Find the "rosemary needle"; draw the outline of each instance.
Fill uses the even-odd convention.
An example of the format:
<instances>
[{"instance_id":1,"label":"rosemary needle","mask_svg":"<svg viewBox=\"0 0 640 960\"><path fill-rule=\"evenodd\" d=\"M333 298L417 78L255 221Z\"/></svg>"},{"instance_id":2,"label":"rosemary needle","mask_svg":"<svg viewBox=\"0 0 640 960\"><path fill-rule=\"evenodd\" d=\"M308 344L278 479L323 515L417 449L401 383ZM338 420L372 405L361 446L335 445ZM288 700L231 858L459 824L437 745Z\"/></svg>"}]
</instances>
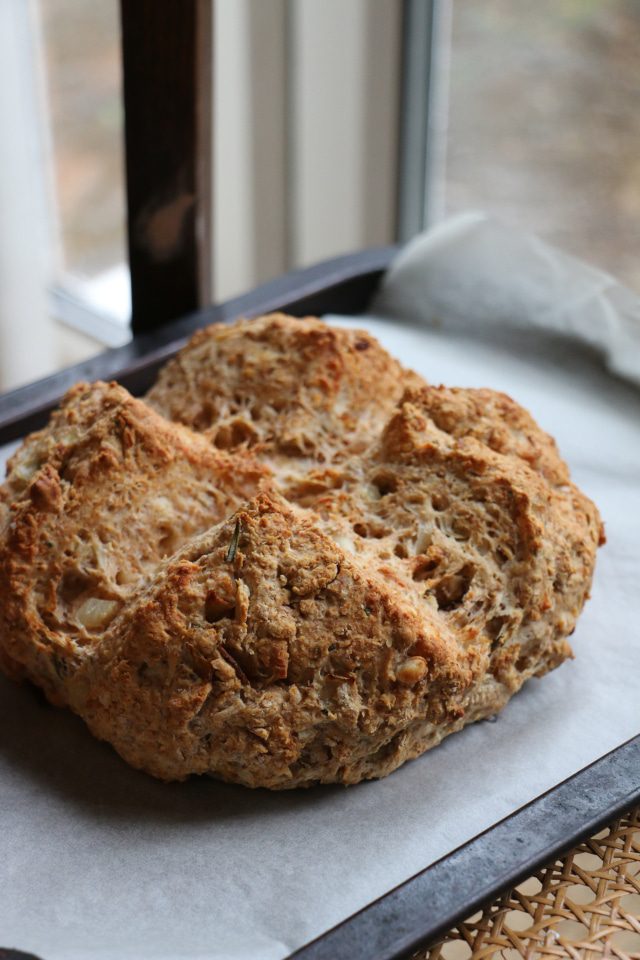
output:
<instances>
[{"instance_id":1,"label":"rosemary needle","mask_svg":"<svg viewBox=\"0 0 640 960\"><path fill-rule=\"evenodd\" d=\"M237 551L241 530L240 520L238 519L236 522L234 530L225 559L226 562L230 563L234 561Z\"/></svg>"}]
</instances>

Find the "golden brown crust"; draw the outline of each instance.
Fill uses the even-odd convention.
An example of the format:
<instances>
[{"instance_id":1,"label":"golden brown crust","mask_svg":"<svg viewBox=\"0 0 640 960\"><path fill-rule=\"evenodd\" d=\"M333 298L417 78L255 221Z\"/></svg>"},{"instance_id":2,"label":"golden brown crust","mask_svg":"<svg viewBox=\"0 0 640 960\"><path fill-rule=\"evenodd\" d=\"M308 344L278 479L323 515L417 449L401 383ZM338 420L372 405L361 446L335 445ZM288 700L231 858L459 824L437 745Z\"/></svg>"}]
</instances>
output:
<instances>
[{"instance_id":1,"label":"golden brown crust","mask_svg":"<svg viewBox=\"0 0 640 960\"><path fill-rule=\"evenodd\" d=\"M403 397L404 402L415 403L437 428L454 438L474 437L495 452L518 457L555 486L568 483L569 477L568 468L559 456L555 440L540 429L529 413L505 394L487 389L468 389L428 386L406 391Z\"/></svg>"},{"instance_id":2,"label":"golden brown crust","mask_svg":"<svg viewBox=\"0 0 640 960\"><path fill-rule=\"evenodd\" d=\"M312 463L328 464L364 449L380 430L407 385L422 380L404 369L365 331L333 328L315 318L293 319L280 313L230 325L216 324L198 332L187 347L165 366L147 397L148 403L169 419L178 421L208 436L215 447L226 450L248 448L269 460L272 467L285 465L289 471L305 472Z\"/></svg>"},{"instance_id":3,"label":"golden brown crust","mask_svg":"<svg viewBox=\"0 0 640 960\"><path fill-rule=\"evenodd\" d=\"M222 519L260 489L269 471L245 456L233 457L214 451L204 439L164 419L116 384L97 383L92 387L81 385L68 393L48 429L31 436L11 460L5 492L10 514L0 545L0 619L2 663L14 675L25 674L40 684L55 702L65 702L67 678L90 647L100 641L104 629L166 555L170 555L199 530Z\"/></svg>"},{"instance_id":4,"label":"golden brown crust","mask_svg":"<svg viewBox=\"0 0 640 960\"><path fill-rule=\"evenodd\" d=\"M369 335L278 315L202 332L166 367L145 404L114 384L81 385L69 393L48 427L28 439L12 460L0 502L0 661L10 675L34 679L54 702L68 704L132 764L166 780L202 772L251 786L287 788L319 782L350 782L385 775L465 724L497 712L527 678L544 673L572 654L566 640L588 595L597 547L604 537L596 508L571 482L554 443L512 399L492 391L432 387L399 367Z\"/></svg>"},{"instance_id":5,"label":"golden brown crust","mask_svg":"<svg viewBox=\"0 0 640 960\"><path fill-rule=\"evenodd\" d=\"M113 742L129 762L165 778L182 778L193 772L210 772L234 782L280 788L318 782L357 782L364 766L417 716L435 726L456 721L460 715L458 692L468 684L468 672L460 662L456 645L381 578L370 574L326 536L312 518L271 497L262 496L232 518L193 541L163 568L126 615L113 624L96 653L73 680L73 704L97 735ZM236 529L240 530L233 560L227 560ZM141 718L132 730L132 713Z\"/></svg>"}]
</instances>

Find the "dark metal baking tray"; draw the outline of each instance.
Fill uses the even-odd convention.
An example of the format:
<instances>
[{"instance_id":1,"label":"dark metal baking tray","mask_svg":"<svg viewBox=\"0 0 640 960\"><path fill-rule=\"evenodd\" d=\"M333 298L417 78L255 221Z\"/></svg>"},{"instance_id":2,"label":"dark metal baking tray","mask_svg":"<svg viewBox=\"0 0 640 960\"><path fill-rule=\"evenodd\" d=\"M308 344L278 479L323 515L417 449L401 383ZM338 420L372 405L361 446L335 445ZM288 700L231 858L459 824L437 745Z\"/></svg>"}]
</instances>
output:
<instances>
[{"instance_id":1,"label":"dark metal baking tray","mask_svg":"<svg viewBox=\"0 0 640 960\"><path fill-rule=\"evenodd\" d=\"M634 806L640 803L640 734L433 864L290 956L295 960L401 960L447 931L450 927ZM295 315L335 313L353 315L364 312L396 250L388 246L341 257L272 280L247 294L193 314L154 332L47 378L0 396L0 446L42 425L64 392L78 380L117 379L133 393L142 393L150 386L160 366L173 355L199 326L280 309ZM0 960L33 956L0 947Z\"/></svg>"}]
</instances>

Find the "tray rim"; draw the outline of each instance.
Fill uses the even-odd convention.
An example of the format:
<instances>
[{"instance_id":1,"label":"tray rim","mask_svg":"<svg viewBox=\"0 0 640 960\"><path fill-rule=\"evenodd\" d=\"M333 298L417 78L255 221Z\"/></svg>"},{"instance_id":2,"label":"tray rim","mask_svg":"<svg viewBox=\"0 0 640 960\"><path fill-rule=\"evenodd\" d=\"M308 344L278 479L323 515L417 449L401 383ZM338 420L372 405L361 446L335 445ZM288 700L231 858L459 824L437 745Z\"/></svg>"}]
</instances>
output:
<instances>
[{"instance_id":1,"label":"tray rim","mask_svg":"<svg viewBox=\"0 0 640 960\"><path fill-rule=\"evenodd\" d=\"M583 768L469 840L289 955L287 960L408 960L415 951L432 943L458 923L558 858L617 818L640 804L640 735L637 735ZM501 858L487 861L500 847ZM426 904L433 904L431 911L425 910ZM506 864L506 854L511 856L511 862Z\"/></svg>"},{"instance_id":2,"label":"tray rim","mask_svg":"<svg viewBox=\"0 0 640 960\"><path fill-rule=\"evenodd\" d=\"M139 335L123 346L104 350L98 355L0 395L0 447L45 424L49 414L69 387L83 380L116 379L135 395L148 390L160 367L183 346L196 330L213 323L230 322L241 317L253 317L264 313L287 311L297 316L335 312L350 314L363 313L377 285L399 248L395 246L383 246L341 256L293 271L260 285L247 293L197 311L165 325L151 333ZM339 295L341 304L331 305Z\"/></svg>"},{"instance_id":3,"label":"tray rim","mask_svg":"<svg viewBox=\"0 0 640 960\"><path fill-rule=\"evenodd\" d=\"M288 960L401 960L434 940L457 923L640 802L640 733L428 866L289 955ZM80 380L117 379L135 394L148 388L160 366L179 350L198 327L279 310L298 315L309 313L362 314L399 248L388 246L359 251L296 270L268 282L243 295L199 311L74 366L0 396L0 446L44 425L49 413L69 387ZM34 955L0 947L0 956L10 960Z\"/></svg>"}]
</instances>

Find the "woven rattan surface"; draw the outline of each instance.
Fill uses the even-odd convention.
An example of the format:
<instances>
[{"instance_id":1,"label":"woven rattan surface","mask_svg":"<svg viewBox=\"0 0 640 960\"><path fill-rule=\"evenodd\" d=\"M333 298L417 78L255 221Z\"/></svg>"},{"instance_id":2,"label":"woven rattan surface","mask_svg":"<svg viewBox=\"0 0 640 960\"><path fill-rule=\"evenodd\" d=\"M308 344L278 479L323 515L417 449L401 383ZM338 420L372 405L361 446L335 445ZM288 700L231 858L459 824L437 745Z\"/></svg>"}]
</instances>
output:
<instances>
[{"instance_id":1,"label":"woven rattan surface","mask_svg":"<svg viewBox=\"0 0 640 960\"><path fill-rule=\"evenodd\" d=\"M640 808L578 846L563 858L548 865L510 892L454 929L439 944L415 954L413 960L464 960L468 958L560 958L619 958L623 960L640 960Z\"/></svg>"}]
</instances>

